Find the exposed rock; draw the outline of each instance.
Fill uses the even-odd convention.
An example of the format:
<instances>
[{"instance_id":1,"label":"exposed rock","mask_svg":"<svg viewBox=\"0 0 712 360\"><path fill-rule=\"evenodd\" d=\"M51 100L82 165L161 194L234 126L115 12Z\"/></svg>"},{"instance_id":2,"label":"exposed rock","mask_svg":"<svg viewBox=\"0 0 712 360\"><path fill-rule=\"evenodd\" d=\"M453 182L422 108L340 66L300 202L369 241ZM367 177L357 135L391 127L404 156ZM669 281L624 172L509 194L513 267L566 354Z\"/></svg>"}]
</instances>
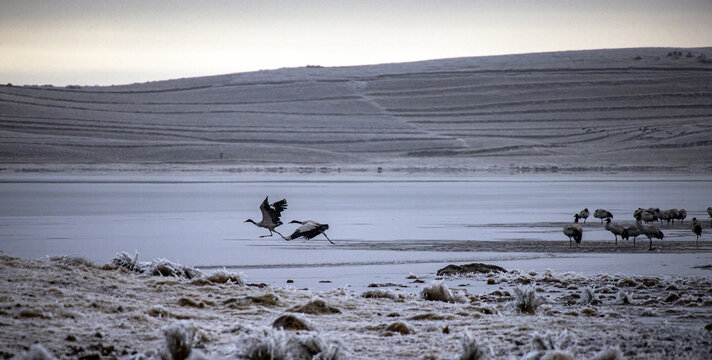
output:
<instances>
[{"instance_id":1,"label":"exposed rock","mask_svg":"<svg viewBox=\"0 0 712 360\"><path fill-rule=\"evenodd\" d=\"M274 321L272 325L274 328L288 330L312 330L312 327L304 320L294 315L290 314L286 314L279 317Z\"/></svg>"},{"instance_id":2,"label":"exposed rock","mask_svg":"<svg viewBox=\"0 0 712 360\"><path fill-rule=\"evenodd\" d=\"M503 268L495 265L480 263L469 263L471 264L459 265L455 265L451 264L437 271L437 276L450 275L462 274L475 273L480 273L484 274L492 272L496 273L501 272L508 272Z\"/></svg>"},{"instance_id":3,"label":"exposed rock","mask_svg":"<svg viewBox=\"0 0 712 360\"><path fill-rule=\"evenodd\" d=\"M392 323L387 326L385 330L388 331L395 333L398 333L402 335L406 335L414 333L414 331L406 324L403 322L397 321L393 323Z\"/></svg>"},{"instance_id":4,"label":"exposed rock","mask_svg":"<svg viewBox=\"0 0 712 360\"><path fill-rule=\"evenodd\" d=\"M315 299L303 305L299 306L294 306L287 311L304 313L311 314L329 314L342 313L339 309L328 305L324 300L319 299Z\"/></svg>"}]
</instances>

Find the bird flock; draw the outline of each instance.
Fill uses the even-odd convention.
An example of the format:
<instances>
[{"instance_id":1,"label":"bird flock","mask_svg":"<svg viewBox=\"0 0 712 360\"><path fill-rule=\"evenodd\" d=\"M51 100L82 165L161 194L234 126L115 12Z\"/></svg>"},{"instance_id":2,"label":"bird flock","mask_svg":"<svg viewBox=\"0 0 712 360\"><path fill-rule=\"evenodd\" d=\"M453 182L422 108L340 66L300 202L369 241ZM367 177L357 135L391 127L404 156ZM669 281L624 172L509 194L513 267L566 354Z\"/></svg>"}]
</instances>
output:
<instances>
[{"instance_id":1,"label":"bird flock","mask_svg":"<svg viewBox=\"0 0 712 360\"><path fill-rule=\"evenodd\" d=\"M632 213L636 224L625 227L616 222L612 221L613 215L610 211L598 208L593 213L594 218L599 219L601 223L605 222L605 229L614 235L616 247L618 243L618 236L625 240L633 239L633 247L637 237L643 235L649 239L649 250L653 250L652 238L663 240L665 236L661 229L651 224L657 221L662 225L665 220L668 224L678 221L683 224L688 212L684 209L675 209L661 210L657 208L639 208ZM275 232L286 241L302 238L309 240L322 234L330 243L334 244L325 233L329 228L329 224L322 224L312 220L299 221L295 219L289 222L301 225L287 238L275 229L284 223L281 220L281 214L287 207L286 198L270 204L267 196L259 207L263 217L259 223L249 218L244 221L269 230L269 235L261 235L260 238L273 236ZM573 241L580 247L583 235L583 229L579 223L580 219L585 223L591 212L586 207L578 213L574 214L574 223L565 224L562 231L569 239L569 248L573 247ZM691 230L696 236L696 247L702 235L702 226L699 220L693 216L691 223ZM712 207L708 207L707 212L711 219L710 223L712 227Z\"/></svg>"},{"instance_id":2,"label":"bird flock","mask_svg":"<svg viewBox=\"0 0 712 360\"><path fill-rule=\"evenodd\" d=\"M279 232L275 228L283 224L281 220L281 214L287 207L286 198L270 204L267 196L259 207L262 214L262 218L260 222L256 222L251 219L244 220L257 226L269 230L269 235L262 235L260 238L273 236L273 233L276 233L285 240L289 241L300 238L307 240L311 239L321 234L332 244L334 244L324 232L329 229L329 224L322 224L312 220L301 221L293 220L289 223L296 223L301 225L289 236L285 237Z\"/></svg>"},{"instance_id":3,"label":"bird flock","mask_svg":"<svg viewBox=\"0 0 712 360\"><path fill-rule=\"evenodd\" d=\"M601 223L605 222L605 229L613 234L615 238L615 245L617 246L619 236L626 241L633 237L633 246L635 246L635 239L641 235L646 236L649 240L649 250L653 250L652 241L653 238L663 240L665 235L659 228L653 225L654 222L659 221L661 226L665 220L669 226L671 222L674 224L676 220L683 224L688 212L684 209L675 209L661 210L658 208L639 208L632 213L636 223L627 228L612 220L613 216L611 212L604 209L596 209L593 214L594 218L600 219ZM583 229L579 223L580 219L585 223L590 214L589 208L585 208L578 213L574 214L574 223L564 225L563 232L569 239L569 244L572 248L572 239L579 247L581 242L583 233ZM691 221L691 230L696 236L696 247L698 243L702 235L702 226L700 222L697 218L693 217ZM712 207L708 207L707 212L711 218L710 223L712 227Z\"/></svg>"}]
</instances>

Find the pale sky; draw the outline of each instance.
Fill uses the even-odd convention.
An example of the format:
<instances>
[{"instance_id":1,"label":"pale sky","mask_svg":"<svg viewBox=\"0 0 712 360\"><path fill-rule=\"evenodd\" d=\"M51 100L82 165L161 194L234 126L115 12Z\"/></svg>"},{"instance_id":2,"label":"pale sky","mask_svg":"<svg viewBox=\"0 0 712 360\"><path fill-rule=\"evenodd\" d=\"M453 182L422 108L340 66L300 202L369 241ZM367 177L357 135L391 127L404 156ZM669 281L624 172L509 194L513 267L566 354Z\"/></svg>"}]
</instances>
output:
<instances>
[{"instance_id":1,"label":"pale sky","mask_svg":"<svg viewBox=\"0 0 712 360\"><path fill-rule=\"evenodd\" d=\"M310 65L336 66L386 63L456 57L567 50L632 47L687 47L712 46L712 0L522 1L401 1L397 0L309 1L258 1L44 0L0 0L0 84L52 84L107 85Z\"/></svg>"}]
</instances>

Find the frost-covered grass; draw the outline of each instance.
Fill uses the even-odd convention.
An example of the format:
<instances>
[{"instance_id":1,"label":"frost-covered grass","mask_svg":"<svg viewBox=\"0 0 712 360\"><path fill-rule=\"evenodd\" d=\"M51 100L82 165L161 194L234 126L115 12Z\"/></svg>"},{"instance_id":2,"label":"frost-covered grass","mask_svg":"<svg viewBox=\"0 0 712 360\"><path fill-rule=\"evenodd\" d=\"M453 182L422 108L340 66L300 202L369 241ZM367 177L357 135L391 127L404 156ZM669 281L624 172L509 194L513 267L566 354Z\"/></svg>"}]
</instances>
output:
<instances>
[{"instance_id":1,"label":"frost-covered grass","mask_svg":"<svg viewBox=\"0 0 712 360\"><path fill-rule=\"evenodd\" d=\"M121 252L113 259L111 265L133 272L150 276L156 276L173 277L187 279L192 279L195 284L232 284L241 286L245 285L244 276L240 273L231 272L224 269L221 269L207 275L197 269L179 264L166 259L159 258L149 262L138 262L138 252L132 257L125 252ZM63 257L56 261L67 262ZM73 259L70 261L77 262L78 260Z\"/></svg>"},{"instance_id":2,"label":"frost-covered grass","mask_svg":"<svg viewBox=\"0 0 712 360\"><path fill-rule=\"evenodd\" d=\"M442 281L435 281L430 284L426 286L421 290L420 297L425 300L432 301L438 301L456 303L463 303L467 301L462 295L452 292L446 284Z\"/></svg>"},{"instance_id":3,"label":"frost-covered grass","mask_svg":"<svg viewBox=\"0 0 712 360\"><path fill-rule=\"evenodd\" d=\"M458 358L460 360L487 360L493 358L492 349L487 345L477 340L469 331L465 331L465 332L461 341L462 350Z\"/></svg>"},{"instance_id":4,"label":"frost-covered grass","mask_svg":"<svg viewBox=\"0 0 712 360\"><path fill-rule=\"evenodd\" d=\"M545 301L542 297L538 296L535 289L531 287L522 288L520 287L516 287L512 290L514 290L515 299L513 304L516 309L522 313L533 315L541 304L545 303Z\"/></svg>"},{"instance_id":5,"label":"frost-covered grass","mask_svg":"<svg viewBox=\"0 0 712 360\"><path fill-rule=\"evenodd\" d=\"M339 343L330 343L319 335L314 333L300 334L288 332L282 330L267 328L254 329L237 340L238 358L253 360L344 360L349 359L349 352Z\"/></svg>"},{"instance_id":6,"label":"frost-covered grass","mask_svg":"<svg viewBox=\"0 0 712 360\"><path fill-rule=\"evenodd\" d=\"M346 288L320 292L277 287L237 286L227 283L196 283L194 279L172 276L149 276L117 266L86 266L80 262L50 261L26 261L0 255L0 324L13 331L0 331L0 354L23 356L34 343L41 343L50 356L75 358L91 356L179 359L383 359L515 359L530 358L621 359L648 359L664 354L671 357L705 358L712 343L712 334L706 330L712 305L712 280L708 277L679 276L661 277L543 272L538 273L513 270L505 273L459 277L493 290L481 293L461 295L465 302L427 300L421 297L422 287L441 294L453 291L437 282L399 290L397 301L387 297L365 297ZM524 314L511 304L517 302L516 288L521 288L523 303L534 304L532 299L545 298L532 315ZM599 301L595 304L581 300L588 288ZM617 300L621 292L632 299L624 306ZM497 285L485 285L490 278L497 278ZM419 279L435 275L420 274Z\"/></svg>"},{"instance_id":7,"label":"frost-covered grass","mask_svg":"<svg viewBox=\"0 0 712 360\"><path fill-rule=\"evenodd\" d=\"M164 327L162 329L165 339L165 346L161 353L162 357L167 360L183 360L189 357L193 351L196 330L194 324L184 321L171 324Z\"/></svg>"},{"instance_id":8,"label":"frost-covered grass","mask_svg":"<svg viewBox=\"0 0 712 360\"><path fill-rule=\"evenodd\" d=\"M22 353L17 356L17 360L52 360L56 359L42 344L38 343L32 345L28 350Z\"/></svg>"}]
</instances>

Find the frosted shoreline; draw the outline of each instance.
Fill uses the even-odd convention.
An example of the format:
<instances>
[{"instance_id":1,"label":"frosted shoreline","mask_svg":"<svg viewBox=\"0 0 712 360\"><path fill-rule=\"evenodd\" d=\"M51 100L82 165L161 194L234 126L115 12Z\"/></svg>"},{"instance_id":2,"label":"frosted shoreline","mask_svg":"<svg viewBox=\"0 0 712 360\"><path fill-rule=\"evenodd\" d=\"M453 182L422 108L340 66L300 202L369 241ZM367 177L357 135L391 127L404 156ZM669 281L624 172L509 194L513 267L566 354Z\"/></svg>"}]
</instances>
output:
<instances>
[{"instance_id":1,"label":"frosted shoreline","mask_svg":"<svg viewBox=\"0 0 712 360\"><path fill-rule=\"evenodd\" d=\"M449 290L463 303L422 300L418 289L396 292L386 286L375 298L364 297L364 292L342 288L326 291L298 290L292 287L249 286L204 283L168 276L144 276L113 267L100 267L68 257L36 261L21 260L3 255L0 259L0 281L5 284L0 291L1 352L6 356L18 354L35 342L41 342L55 357L72 358L96 353L121 358L156 355L164 345L162 329L180 323L195 329L194 352L210 358L245 359L254 337L271 336L272 322L281 315L292 314L310 324L312 330L286 331L286 336L317 336L324 342L318 350L337 348L343 355L332 359L363 359L374 358L407 359L418 358L441 359L454 358L463 352L462 339L491 347L496 358L518 359L536 351L560 351L582 358L590 358L603 351L617 349L627 359L651 359L683 356L692 359L706 359L712 339L708 315L712 300L710 276L676 276L586 275L573 272L524 272L511 269L505 273L453 277L451 281L479 283L483 291L469 292L453 287ZM534 315L523 314L514 306L518 303L513 288L528 289L542 304L534 307ZM316 298L339 310L338 314L305 313L294 310ZM552 349L538 349L537 336L552 338ZM409 333L401 333L392 324L402 322ZM412 282L416 275L401 280Z\"/></svg>"}]
</instances>

